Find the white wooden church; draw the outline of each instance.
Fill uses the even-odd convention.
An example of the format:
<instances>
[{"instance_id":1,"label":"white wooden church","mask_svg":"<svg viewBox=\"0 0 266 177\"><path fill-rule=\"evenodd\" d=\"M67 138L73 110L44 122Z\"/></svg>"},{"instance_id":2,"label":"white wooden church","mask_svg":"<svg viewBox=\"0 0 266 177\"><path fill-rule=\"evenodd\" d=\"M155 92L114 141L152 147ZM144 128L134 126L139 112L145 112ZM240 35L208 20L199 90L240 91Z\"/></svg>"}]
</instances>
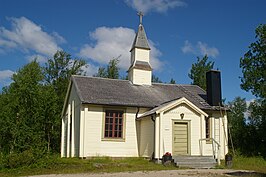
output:
<instances>
[{"instance_id":1,"label":"white wooden church","mask_svg":"<svg viewBox=\"0 0 266 177\"><path fill-rule=\"evenodd\" d=\"M82 76L72 76L68 89L62 113L62 130L61 157L78 157L83 158L99 156L122 157L145 157L160 161L165 152L169 152L174 156L211 156L218 160L223 159L228 151L227 134L227 116L224 108L221 104L221 80L219 71L211 71L207 72L207 92L195 85L152 83L152 67L150 63L150 49L142 21L141 19L131 50L131 65L128 70L129 80L121 80Z\"/></svg>"}]
</instances>

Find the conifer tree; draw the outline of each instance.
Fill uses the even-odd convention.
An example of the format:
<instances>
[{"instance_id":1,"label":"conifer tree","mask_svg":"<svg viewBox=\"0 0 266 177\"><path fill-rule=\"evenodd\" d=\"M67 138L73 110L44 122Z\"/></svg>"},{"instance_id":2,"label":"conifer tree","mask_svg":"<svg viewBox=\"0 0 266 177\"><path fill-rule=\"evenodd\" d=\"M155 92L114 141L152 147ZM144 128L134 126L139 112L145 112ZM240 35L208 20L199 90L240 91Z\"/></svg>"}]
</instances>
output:
<instances>
[{"instance_id":1,"label":"conifer tree","mask_svg":"<svg viewBox=\"0 0 266 177\"><path fill-rule=\"evenodd\" d=\"M206 54L202 59L199 57L197 57L197 62L193 64L192 65L190 72L188 75L191 80L192 78L192 83L193 85L197 85L201 87L202 89L206 90L206 72L212 69L213 69L214 63L215 62L209 61L208 62L208 57Z\"/></svg>"}]
</instances>

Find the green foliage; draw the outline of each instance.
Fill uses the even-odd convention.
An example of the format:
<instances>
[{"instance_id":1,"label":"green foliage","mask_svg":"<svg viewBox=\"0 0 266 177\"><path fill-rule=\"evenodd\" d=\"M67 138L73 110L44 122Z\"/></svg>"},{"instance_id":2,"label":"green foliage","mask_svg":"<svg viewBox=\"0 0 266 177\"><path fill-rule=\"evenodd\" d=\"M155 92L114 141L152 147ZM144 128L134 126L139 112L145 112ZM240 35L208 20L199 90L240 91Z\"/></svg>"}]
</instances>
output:
<instances>
[{"instance_id":1,"label":"green foliage","mask_svg":"<svg viewBox=\"0 0 266 177\"><path fill-rule=\"evenodd\" d=\"M237 97L233 100L233 101L228 103L229 109L230 107L230 111L228 114L228 120L234 145L235 148L240 150L242 153L245 149L247 144L243 143L243 137L246 133L246 126L245 122L246 122L244 115L244 114L247 110L247 106L245 98ZM232 148L232 144L229 144L231 148Z\"/></svg>"},{"instance_id":2,"label":"green foliage","mask_svg":"<svg viewBox=\"0 0 266 177\"><path fill-rule=\"evenodd\" d=\"M3 105L0 115L1 119L0 132L3 137L0 142L0 147L3 147L3 151L6 153L21 152L30 148L31 147L37 148L38 147L42 147L44 142L43 139L43 131L40 127L42 126L42 122L40 120L42 116L41 110L42 106L40 102L42 99L42 95L41 90L42 86L42 81L43 77L41 68L37 62L33 61L18 71L12 78L14 82L10 84L9 88L2 94L2 100L0 101Z\"/></svg>"},{"instance_id":3,"label":"green foliage","mask_svg":"<svg viewBox=\"0 0 266 177\"><path fill-rule=\"evenodd\" d=\"M169 83L172 84L176 84L176 82L172 77Z\"/></svg>"},{"instance_id":4,"label":"green foliage","mask_svg":"<svg viewBox=\"0 0 266 177\"><path fill-rule=\"evenodd\" d=\"M120 68L118 66L120 56L118 57L113 59L109 61L109 65L108 63L107 68L101 67L99 67L98 72L93 76L96 77L108 78L115 79L119 79L119 72Z\"/></svg>"},{"instance_id":5,"label":"green foliage","mask_svg":"<svg viewBox=\"0 0 266 177\"><path fill-rule=\"evenodd\" d=\"M94 76L95 77L107 78L108 76L107 77L107 72L105 68L104 67L100 67L99 66L98 71Z\"/></svg>"},{"instance_id":6,"label":"green foliage","mask_svg":"<svg viewBox=\"0 0 266 177\"><path fill-rule=\"evenodd\" d=\"M60 148L60 140L61 120L60 116L69 83L71 75L78 75L85 74L82 68L86 67L86 61L79 59L73 59L70 54L63 51L57 51L52 59L48 59L48 61L43 69L44 74L46 83L42 90L43 96L42 103L44 108L43 109L44 119L45 125L44 123L43 129L45 132L47 150L49 153L51 149L56 152L59 152Z\"/></svg>"},{"instance_id":7,"label":"green foliage","mask_svg":"<svg viewBox=\"0 0 266 177\"><path fill-rule=\"evenodd\" d=\"M61 106L63 102L64 102L64 100L68 85L71 75L80 75L85 74L82 68L86 67L86 63L84 60L78 59L72 59L70 54L67 53L63 51L57 51L52 59L48 59L48 62L47 62L45 67L43 68L44 70L45 79L47 83L52 85L54 88L59 98L59 102Z\"/></svg>"},{"instance_id":8,"label":"green foliage","mask_svg":"<svg viewBox=\"0 0 266 177\"><path fill-rule=\"evenodd\" d=\"M256 99L258 100L254 100L254 102L251 102L249 108L248 108L250 115L248 119L250 130L250 134L252 135L252 139L253 149L249 150L252 151L252 150L258 153L256 154L259 155L260 155L266 158L266 106L265 102L261 99Z\"/></svg>"},{"instance_id":9,"label":"green foliage","mask_svg":"<svg viewBox=\"0 0 266 177\"><path fill-rule=\"evenodd\" d=\"M116 58L111 60L110 61L107 67L107 76L108 78L117 79L119 78L119 70L118 65L119 61L118 58L120 57Z\"/></svg>"},{"instance_id":10,"label":"green foliage","mask_svg":"<svg viewBox=\"0 0 266 177\"><path fill-rule=\"evenodd\" d=\"M155 83L163 83L160 79L159 77L158 77L153 74L152 77L152 82Z\"/></svg>"},{"instance_id":11,"label":"green foliage","mask_svg":"<svg viewBox=\"0 0 266 177\"><path fill-rule=\"evenodd\" d=\"M119 79L124 80L129 80L128 75L127 73L126 76L121 76L121 78Z\"/></svg>"},{"instance_id":12,"label":"green foliage","mask_svg":"<svg viewBox=\"0 0 266 177\"><path fill-rule=\"evenodd\" d=\"M197 62L193 64L189 74L188 75L191 80L192 78L192 83L193 85L197 85L201 87L202 89L206 90L206 72L214 68L214 62L210 61L208 61L208 57L206 54L202 59L198 57L197 58Z\"/></svg>"},{"instance_id":13,"label":"green foliage","mask_svg":"<svg viewBox=\"0 0 266 177\"><path fill-rule=\"evenodd\" d=\"M7 156L5 160L6 160L6 163L5 164L7 168L16 168L24 166L28 166L34 163L35 161L34 155L33 155L32 151L28 150L24 151L20 153L12 153L8 155Z\"/></svg>"},{"instance_id":14,"label":"green foliage","mask_svg":"<svg viewBox=\"0 0 266 177\"><path fill-rule=\"evenodd\" d=\"M266 157L266 142L265 144L266 136L265 118L266 112L265 106L261 100L253 100L248 107L244 98L236 97L233 101L229 103L230 112L228 114L228 120L234 147L240 155L251 156L261 156ZM229 147L232 148L231 143Z\"/></svg>"},{"instance_id":15,"label":"green foliage","mask_svg":"<svg viewBox=\"0 0 266 177\"><path fill-rule=\"evenodd\" d=\"M266 98L266 80L265 82L266 76L266 28L266 24L262 25L259 25L256 30L256 39L258 40L250 44L249 49L240 60L240 66L242 69L243 76L241 78L241 88L247 91L251 91L255 96L260 97L264 99Z\"/></svg>"},{"instance_id":16,"label":"green foliage","mask_svg":"<svg viewBox=\"0 0 266 177\"><path fill-rule=\"evenodd\" d=\"M20 69L12 77L13 82L7 87L3 88L0 98L0 155L7 155L10 162L10 167L19 165L25 155L29 155L29 151L36 153L35 159L39 153L42 157L42 154L53 152L59 152L60 148L60 140L61 120L60 116L69 80L72 74L82 74L82 67L85 66L85 61L79 60L71 59L70 55L62 51L58 51L54 56L54 59L49 59L46 67L42 68L35 60L31 62ZM15 164L16 159L18 162ZM22 165L25 162L21 162Z\"/></svg>"},{"instance_id":17,"label":"green foliage","mask_svg":"<svg viewBox=\"0 0 266 177\"><path fill-rule=\"evenodd\" d=\"M248 120L248 127L247 132L250 136L249 142L246 144L250 143L245 150L251 154L255 154L260 155L266 157L266 80L265 82L266 74L266 24L258 26L255 31L256 35L256 41L250 44L249 49L244 55L244 57L240 58L240 67L242 68L242 72L243 76L241 78L241 88L247 91L252 91L250 92L258 98L250 105L248 109L250 113Z\"/></svg>"},{"instance_id":18,"label":"green foliage","mask_svg":"<svg viewBox=\"0 0 266 177\"><path fill-rule=\"evenodd\" d=\"M234 156L233 159L233 169L244 170L256 171L257 172L266 173L266 160L261 157L252 157L238 156ZM251 176L264 176L263 174L259 175L255 175L251 173L250 177ZM248 174L244 175L247 176L248 176Z\"/></svg>"}]
</instances>

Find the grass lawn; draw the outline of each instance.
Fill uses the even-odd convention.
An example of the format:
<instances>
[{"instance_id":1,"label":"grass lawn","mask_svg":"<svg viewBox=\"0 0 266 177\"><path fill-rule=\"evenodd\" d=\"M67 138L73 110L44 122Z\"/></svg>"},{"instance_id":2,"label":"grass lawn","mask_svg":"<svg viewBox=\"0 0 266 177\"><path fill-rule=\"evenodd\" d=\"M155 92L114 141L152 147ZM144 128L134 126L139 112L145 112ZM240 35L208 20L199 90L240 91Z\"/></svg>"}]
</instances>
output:
<instances>
[{"instance_id":1,"label":"grass lawn","mask_svg":"<svg viewBox=\"0 0 266 177\"><path fill-rule=\"evenodd\" d=\"M160 164L156 164L142 158L127 158L118 160L118 159L115 160L107 157L90 159L91 160L84 160L76 158L66 158L52 157L49 159L45 159L35 164L26 167L22 167L11 169L0 169L0 177L19 176L35 175L44 174L53 174L76 173L88 173L111 172L134 171L141 171L162 170L173 170L178 168L174 166L164 166Z\"/></svg>"},{"instance_id":2,"label":"grass lawn","mask_svg":"<svg viewBox=\"0 0 266 177\"><path fill-rule=\"evenodd\" d=\"M240 170L246 170L253 171L257 172L266 176L266 160L261 157L251 157L235 156L237 157L233 157L233 165L231 169ZM220 166L217 168L221 168L226 169L225 163L226 162L222 161ZM245 177L250 176L248 175L246 175ZM257 176L255 175L250 175L251 176ZM240 175L239 175L237 176L242 176Z\"/></svg>"},{"instance_id":3,"label":"grass lawn","mask_svg":"<svg viewBox=\"0 0 266 177\"><path fill-rule=\"evenodd\" d=\"M233 159L233 169L251 170L254 171L264 173L266 176L266 160L261 157L242 157L240 156Z\"/></svg>"},{"instance_id":4,"label":"grass lawn","mask_svg":"<svg viewBox=\"0 0 266 177\"><path fill-rule=\"evenodd\" d=\"M41 158L38 162L31 165L10 169L1 167L0 163L0 177L21 176L33 175L46 174L54 174L77 173L90 173L111 172L134 171L143 171L166 170L175 170L179 168L172 166L164 166L160 164L156 164L142 158L137 158L113 159L106 157L99 157L92 159L88 160L84 160L76 158L61 158L58 156L49 156L46 158ZM245 170L250 170L262 173L266 175L266 162L263 158L255 157L233 157L233 165L232 169ZM224 165L224 161L219 168L226 168Z\"/></svg>"}]
</instances>

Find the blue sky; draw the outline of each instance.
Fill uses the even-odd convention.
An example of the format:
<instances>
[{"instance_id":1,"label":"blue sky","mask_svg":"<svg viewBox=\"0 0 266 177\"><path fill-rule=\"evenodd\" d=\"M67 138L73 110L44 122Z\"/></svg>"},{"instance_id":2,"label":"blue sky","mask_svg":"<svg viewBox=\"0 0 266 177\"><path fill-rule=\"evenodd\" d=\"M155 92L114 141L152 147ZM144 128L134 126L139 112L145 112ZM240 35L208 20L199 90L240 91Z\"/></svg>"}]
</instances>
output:
<instances>
[{"instance_id":1,"label":"blue sky","mask_svg":"<svg viewBox=\"0 0 266 177\"><path fill-rule=\"evenodd\" d=\"M137 11L144 11L143 22L151 48L151 62L155 75L165 82L169 82L172 77L179 84L191 84L188 74L192 64L196 62L197 56L201 57L205 54L209 54L209 59L215 62L215 68L221 70L222 76L222 88L223 96L229 102L239 95L249 100L255 98L250 94L240 89L240 82L241 70L239 66L239 60L248 49L249 44L255 40L254 30L260 24L266 24L266 15L265 11L266 1L262 0L225 0L221 1L205 0L198 1L186 0L99 0L95 1L75 0L25 0L21 1L9 0L0 0L0 87L10 84L10 76L20 68L37 56L41 65L57 50L64 50L71 54L73 58L84 58L90 66L86 69L88 75L94 74L99 66L105 66L109 60L121 55L120 60L121 75L124 75L129 65L129 51L139 22Z\"/></svg>"}]
</instances>

